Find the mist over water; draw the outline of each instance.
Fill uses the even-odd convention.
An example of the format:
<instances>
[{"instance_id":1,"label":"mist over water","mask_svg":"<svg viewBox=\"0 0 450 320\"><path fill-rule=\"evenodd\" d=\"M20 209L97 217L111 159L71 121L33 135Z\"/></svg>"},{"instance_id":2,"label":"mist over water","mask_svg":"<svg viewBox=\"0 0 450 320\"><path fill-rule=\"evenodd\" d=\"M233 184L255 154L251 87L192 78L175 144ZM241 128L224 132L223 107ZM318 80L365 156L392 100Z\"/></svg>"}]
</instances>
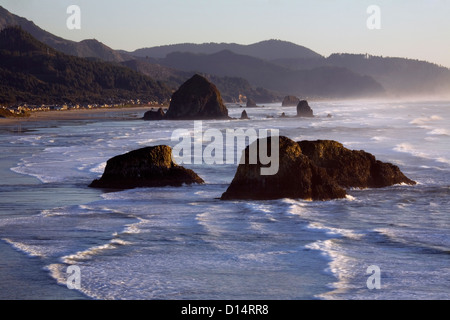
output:
<instances>
[{"instance_id":1,"label":"mist over water","mask_svg":"<svg viewBox=\"0 0 450 320\"><path fill-rule=\"evenodd\" d=\"M332 139L342 143L348 148L370 152L380 160L396 164L410 178L418 182L417 186L400 185L382 189L350 190L347 199L323 202L312 202L288 199L272 201L237 201L225 202L218 200L233 178L238 165L185 165L195 171L206 181L206 185L175 188L138 189L106 193L86 187L101 175L109 158L142 147L163 144L174 146L171 136L174 129L195 130L193 121L165 121L157 122L131 121L86 123L39 129L16 135L2 134L1 148L4 153L21 150L8 164L12 177L0 186L0 191L10 199L2 204L0 212L0 234L3 241L17 250L42 261L53 282L65 285L68 265L80 266L82 281L81 292L92 298L105 299L420 299L448 299L450 290L450 229L449 197L450 193L450 137L449 132L450 102L394 102L334 101L336 102L309 102L316 115L315 119L277 118L284 111L289 117L296 114L295 108L283 108L277 104L246 110L251 121L203 121L203 129L279 129L281 134L295 140ZM381 267L381 290L368 290L366 270L371 265ZM36 178L35 182L25 181L19 185L14 184L14 172L27 179ZM243 109L230 107L230 116L239 118Z\"/></svg>"}]
</instances>

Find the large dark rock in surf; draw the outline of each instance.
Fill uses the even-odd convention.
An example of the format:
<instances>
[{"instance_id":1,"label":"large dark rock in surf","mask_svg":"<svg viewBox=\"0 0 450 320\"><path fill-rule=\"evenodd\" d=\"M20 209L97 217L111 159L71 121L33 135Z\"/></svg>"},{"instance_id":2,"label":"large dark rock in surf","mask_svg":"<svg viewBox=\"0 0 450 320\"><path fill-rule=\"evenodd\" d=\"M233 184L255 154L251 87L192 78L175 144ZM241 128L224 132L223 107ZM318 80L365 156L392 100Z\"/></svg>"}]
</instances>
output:
<instances>
[{"instance_id":1,"label":"large dark rock in surf","mask_svg":"<svg viewBox=\"0 0 450 320\"><path fill-rule=\"evenodd\" d=\"M182 85L172 96L171 102L165 118L169 120L196 120L219 119L229 119L228 114L228 110L224 104L220 93L216 86L204 77L197 74Z\"/></svg>"},{"instance_id":2,"label":"large dark rock in surf","mask_svg":"<svg viewBox=\"0 0 450 320\"><path fill-rule=\"evenodd\" d=\"M300 117L314 117L313 111L306 100L303 100L299 102L297 106L297 116Z\"/></svg>"},{"instance_id":3,"label":"large dark rock in surf","mask_svg":"<svg viewBox=\"0 0 450 320\"><path fill-rule=\"evenodd\" d=\"M405 176L398 167L390 163L384 163L378 160L371 154L364 151L355 151L347 149L340 142L325 140L317 141L304 141L298 142L303 154L307 156L314 164L322 168L326 169L328 175L339 185L344 188L379 188L391 186L397 184L402 184L415 185L416 183Z\"/></svg>"},{"instance_id":4,"label":"large dark rock in surf","mask_svg":"<svg viewBox=\"0 0 450 320\"><path fill-rule=\"evenodd\" d=\"M258 160L258 164L249 164L249 159L250 147L247 147L243 155L246 159L245 164L240 164L233 180L227 191L221 197L222 200L266 200L286 198L316 200L328 200L346 197L346 191L337 185L327 174L326 170L318 167L311 162L307 156L303 155L299 145L294 141L288 138L280 136L279 139L279 169L277 173L273 175L261 175L261 168L264 167ZM277 139L278 137L265 138L256 141L259 150L260 143L267 143L269 151L271 148L271 139Z\"/></svg>"},{"instance_id":5,"label":"large dark rock in surf","mask_svg":"<svg viewBox=\"0 0 450 320\"><path fill-rule=\"evenodd\" d=\"M133 151L123 155L117 156L108 161L103 176L98 180L93 181L90 186L94 188L123 189L130 189L138 187L182 186L184 184L201 184L205 182L193 171L185 168L174 163L172 156L172 149L168 146L159 146L149 147Z\"/></svg>"},{"instance_id":6,"label":"large dark rock in surf","mask_svg":"<svg viewBox=\"0 0 450 320\"><path fill-rule=\"evenodd\" d=\"M379 161L372 155L364 151L353 151L346 148L340 143L333 141L307 141L295 142L285 137L279 137L279 169L276 174L269 176L262 175L260 169L264 167L260 162L256 164L249 164L250 146L244 151L245 164L240 164L233 180L226 192L222 195L221 200L267 200L285 198L316 200L327 200L344 198L346 194L345 188L380 188L402 183L412 185L417 184L405 176L396 165ZM269 138L255 141L259 149L259 143L266 143L270 150L270 140L275 138Z\"/></svg>"},{"instance_id":7,"label":"large dark rock in surf","mask_svg":"<svg viewBox=\"0 0 450 320\"><path fill-rule=\"evenodd\" d=\"M143 119L147 121L162 120L165 118L165 114L162 108L160 108L156 111L151 110L149 111L148 111L144 114Z\"/></svg>"},{"instance_id":8,"label":"large dark rock in surf","mask_svg":"<svg viewBox=\"0 0 450 320\"><path fill-rule=\"evenodd\" d=\"M300 100L298 97L294 96L286 96L283 101L282 104L283 107L297 106L299 104Z\"/></svg>"}]
</instances>

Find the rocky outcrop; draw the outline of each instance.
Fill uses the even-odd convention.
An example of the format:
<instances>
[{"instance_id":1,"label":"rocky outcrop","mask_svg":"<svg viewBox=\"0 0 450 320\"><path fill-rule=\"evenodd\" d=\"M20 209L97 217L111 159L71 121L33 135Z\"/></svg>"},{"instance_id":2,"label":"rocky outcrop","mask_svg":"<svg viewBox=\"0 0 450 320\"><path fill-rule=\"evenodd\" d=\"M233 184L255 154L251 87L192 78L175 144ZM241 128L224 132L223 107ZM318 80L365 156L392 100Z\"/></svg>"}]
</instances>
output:
<instances>
[{"instance_id":1,"label":"rocky outcrop","mask_svg":"<svg viewBox=\"0 0 450 320\"><path fill-rule=\"evenodd\" d=\"M162 108L160 108L156 111L151 110L145 113L143 119L149 121L159 120L163 120L165 118L165 114Z\"/></svg>"},{"instance_id":2,"label":"rocky outcrop","mask_svg":"<svg viewBox=\"0 0 450 320\"><path fill-rule=\"evenodd\" d=\"M175 186L180 186L184 184L201 184L205 182L193 171L177 165L172 159L172 149L168 146L160 145L162 146L149 147L133 151L123 155L118 156L108 160L103 176L98 180L93 181L90 186L94 188L123 189L130 189L138 187L152 187Z\"/></svg>"},{"instance_id":3,"label":"rocky outcrop","mask_svg":"<svg viewBox=\"0 0 450 320\"><path fill-rule=\"evenodd\" d=\"M247 99L246 107L249 108L253 108L257 107L257 105L255 101L250 98Z\"/></svg>"},{"instance_id":4,"label":"rocky outcrop","mask_svg":"<svg viewBox=\"0 0 450 320\"><path fill-rule=\"evenodd\" d=\"M204 77L197 74L182 85L172 96L171 102L165 118L169 120L197 120L220 119L229 119L228 114L228 110L224 104L220 93L216 86Z\"/></svg>"},{"instance_id":5,"label":"rocky outcrop","mask_svg":"<svg viewBox=\"0 0 450 320\"><path fill-rule=\"evenodd\" d=\"M297 117L314 117L313 111L306 100L303 100L299 102L297 106Z\"/></svg>"},{"instance_id":6,"label":"rocky outcrop","mask_svg":"<svg viewBox=\"0 0 450 320\"><path fill-rule=\"evenodd\" d=\"M221 200L267 200L285 198L316 200L327 200L343 198L346 196L345 188L381 188L403 183L410 185L417 184L405 176L396 165L379 161L372 155L363 151L354 151L347 149L341 144L335 141L307 141L295 142L285 137L279 137L279 169L276 174L269 176L261 175L262 164L249 164L249 158L250 146L244 151L244 156L246 160L246 164L240 164L233 180L226 192L222 195ZM275 138L269 138L255 141L259 148L259 143L266 143L270 146L270 140Z\"/></svg>"},{"instance_id":7,"label":"rocky outcrop","mask_svg":"<svg viewBox=\"0 0 450 320\"><path fill-rule=\"evenodd\" d=\"M286 96L283 101L282 104L283 107L297 106L299 104L300 100L298 97L294 96Z\"/></svg>"},{"instance_id":8,"label":"rocky outcrop","mask_svg":"<svg viewBox=\"0 0 450 320\"><path fill-rule=\"evenodd\" d=\"M247 113L246 110L244 110L241 115L240 119L243 120L248 120L249 118Z\"/></svg>"},{"instance_id":9,"label":"rocky outcrop","mask_svg":"<svg viewBox=\"0 0 450 320\"><path fill-rule=\"evenodd\" d=\"M325 140L317 141L304 141L298 142L303 154L307 156L314 164L326 170L328 175L341 186L345 188L381 188L403 183L410 185L417 184L405 176L396 165L388 163L384 163L378 160L371 154L364 151L355 151L347 149L340 142Z\"/></svg>"},{"instance_id":10,"label":"rocky outcrop","mask_svg":"<svg viewBox=\"0 0 450 320\"><path fill-rule=\"evenodd\" d=\"M299 145L294 141L285 137L279 137L279 171L274 175L265 176L261 175L262 164L249 164L249 158L250 146L245 151L245 164L239 165L235 176L227 191L221 197L222 200L266 200L286 198L318 200L327 200L346 197L346 191L338 186L327 174L325 169L319 168L312 163L307 156L303 155ZM272 138L262 139L256 141L259 150L259 143L267 143L271 145L270 139L277 139L277 136Z\"/></svg>"}]
</instances>

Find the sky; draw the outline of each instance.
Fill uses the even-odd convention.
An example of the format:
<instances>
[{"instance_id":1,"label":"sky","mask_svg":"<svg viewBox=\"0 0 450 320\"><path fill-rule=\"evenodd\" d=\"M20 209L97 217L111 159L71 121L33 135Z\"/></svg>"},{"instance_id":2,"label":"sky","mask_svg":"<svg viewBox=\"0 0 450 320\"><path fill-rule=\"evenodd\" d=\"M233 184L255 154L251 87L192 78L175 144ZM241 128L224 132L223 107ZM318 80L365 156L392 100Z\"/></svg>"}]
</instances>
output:
<instances>
[{"instance_id":1,"label":"sky","mask_svg":"<svg viewBox=\"0 0 450 320\"><path fill-rule=\"evenodd\" d=\"M429 61L450 68L450 0L125 0L0 0L0 5L15 14L33 21L42 28L56 35L72 40L96 39L113 48L131 51L140 48L179 43L194 43L217 42L248 44L271 39L278 39L292 42L309 48L325 56L335 53L366 53L379 56L402 57ZM70 30L67 26L67 8L71 5L79 6L81 14L80 29ZM379 28L374 29L368 28L368 21L379 23ZM368 8L374 5L379 8L379 15L372 11L368 12Z\"/></svg>"}]
</instances>

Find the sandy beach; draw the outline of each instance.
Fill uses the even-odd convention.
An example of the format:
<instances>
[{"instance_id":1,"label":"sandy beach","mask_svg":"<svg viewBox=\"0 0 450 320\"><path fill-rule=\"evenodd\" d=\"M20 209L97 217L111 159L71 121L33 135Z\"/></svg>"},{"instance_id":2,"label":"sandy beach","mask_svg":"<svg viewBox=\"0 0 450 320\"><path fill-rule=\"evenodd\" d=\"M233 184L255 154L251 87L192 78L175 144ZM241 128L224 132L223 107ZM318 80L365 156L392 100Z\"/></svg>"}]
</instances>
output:
<instances>
[{"instance_id":1,"label":"sandy beach","mask_svg":"<svg viewBox=\"0 0 450 320\"><path fill-rule=\"evenodd\" d=\"M121 107L109 108L87 109L81 109L58 111L42 111L34 112L28 117L6 118L0 118L0 125L14 125L45 121L76 120L109 120L113 119L122 120L120 119L126 120L140 118L146 112L153 109L156 110L156 107L144 106L138 106L134 107Z\"/></svg>"}]
</instances>

